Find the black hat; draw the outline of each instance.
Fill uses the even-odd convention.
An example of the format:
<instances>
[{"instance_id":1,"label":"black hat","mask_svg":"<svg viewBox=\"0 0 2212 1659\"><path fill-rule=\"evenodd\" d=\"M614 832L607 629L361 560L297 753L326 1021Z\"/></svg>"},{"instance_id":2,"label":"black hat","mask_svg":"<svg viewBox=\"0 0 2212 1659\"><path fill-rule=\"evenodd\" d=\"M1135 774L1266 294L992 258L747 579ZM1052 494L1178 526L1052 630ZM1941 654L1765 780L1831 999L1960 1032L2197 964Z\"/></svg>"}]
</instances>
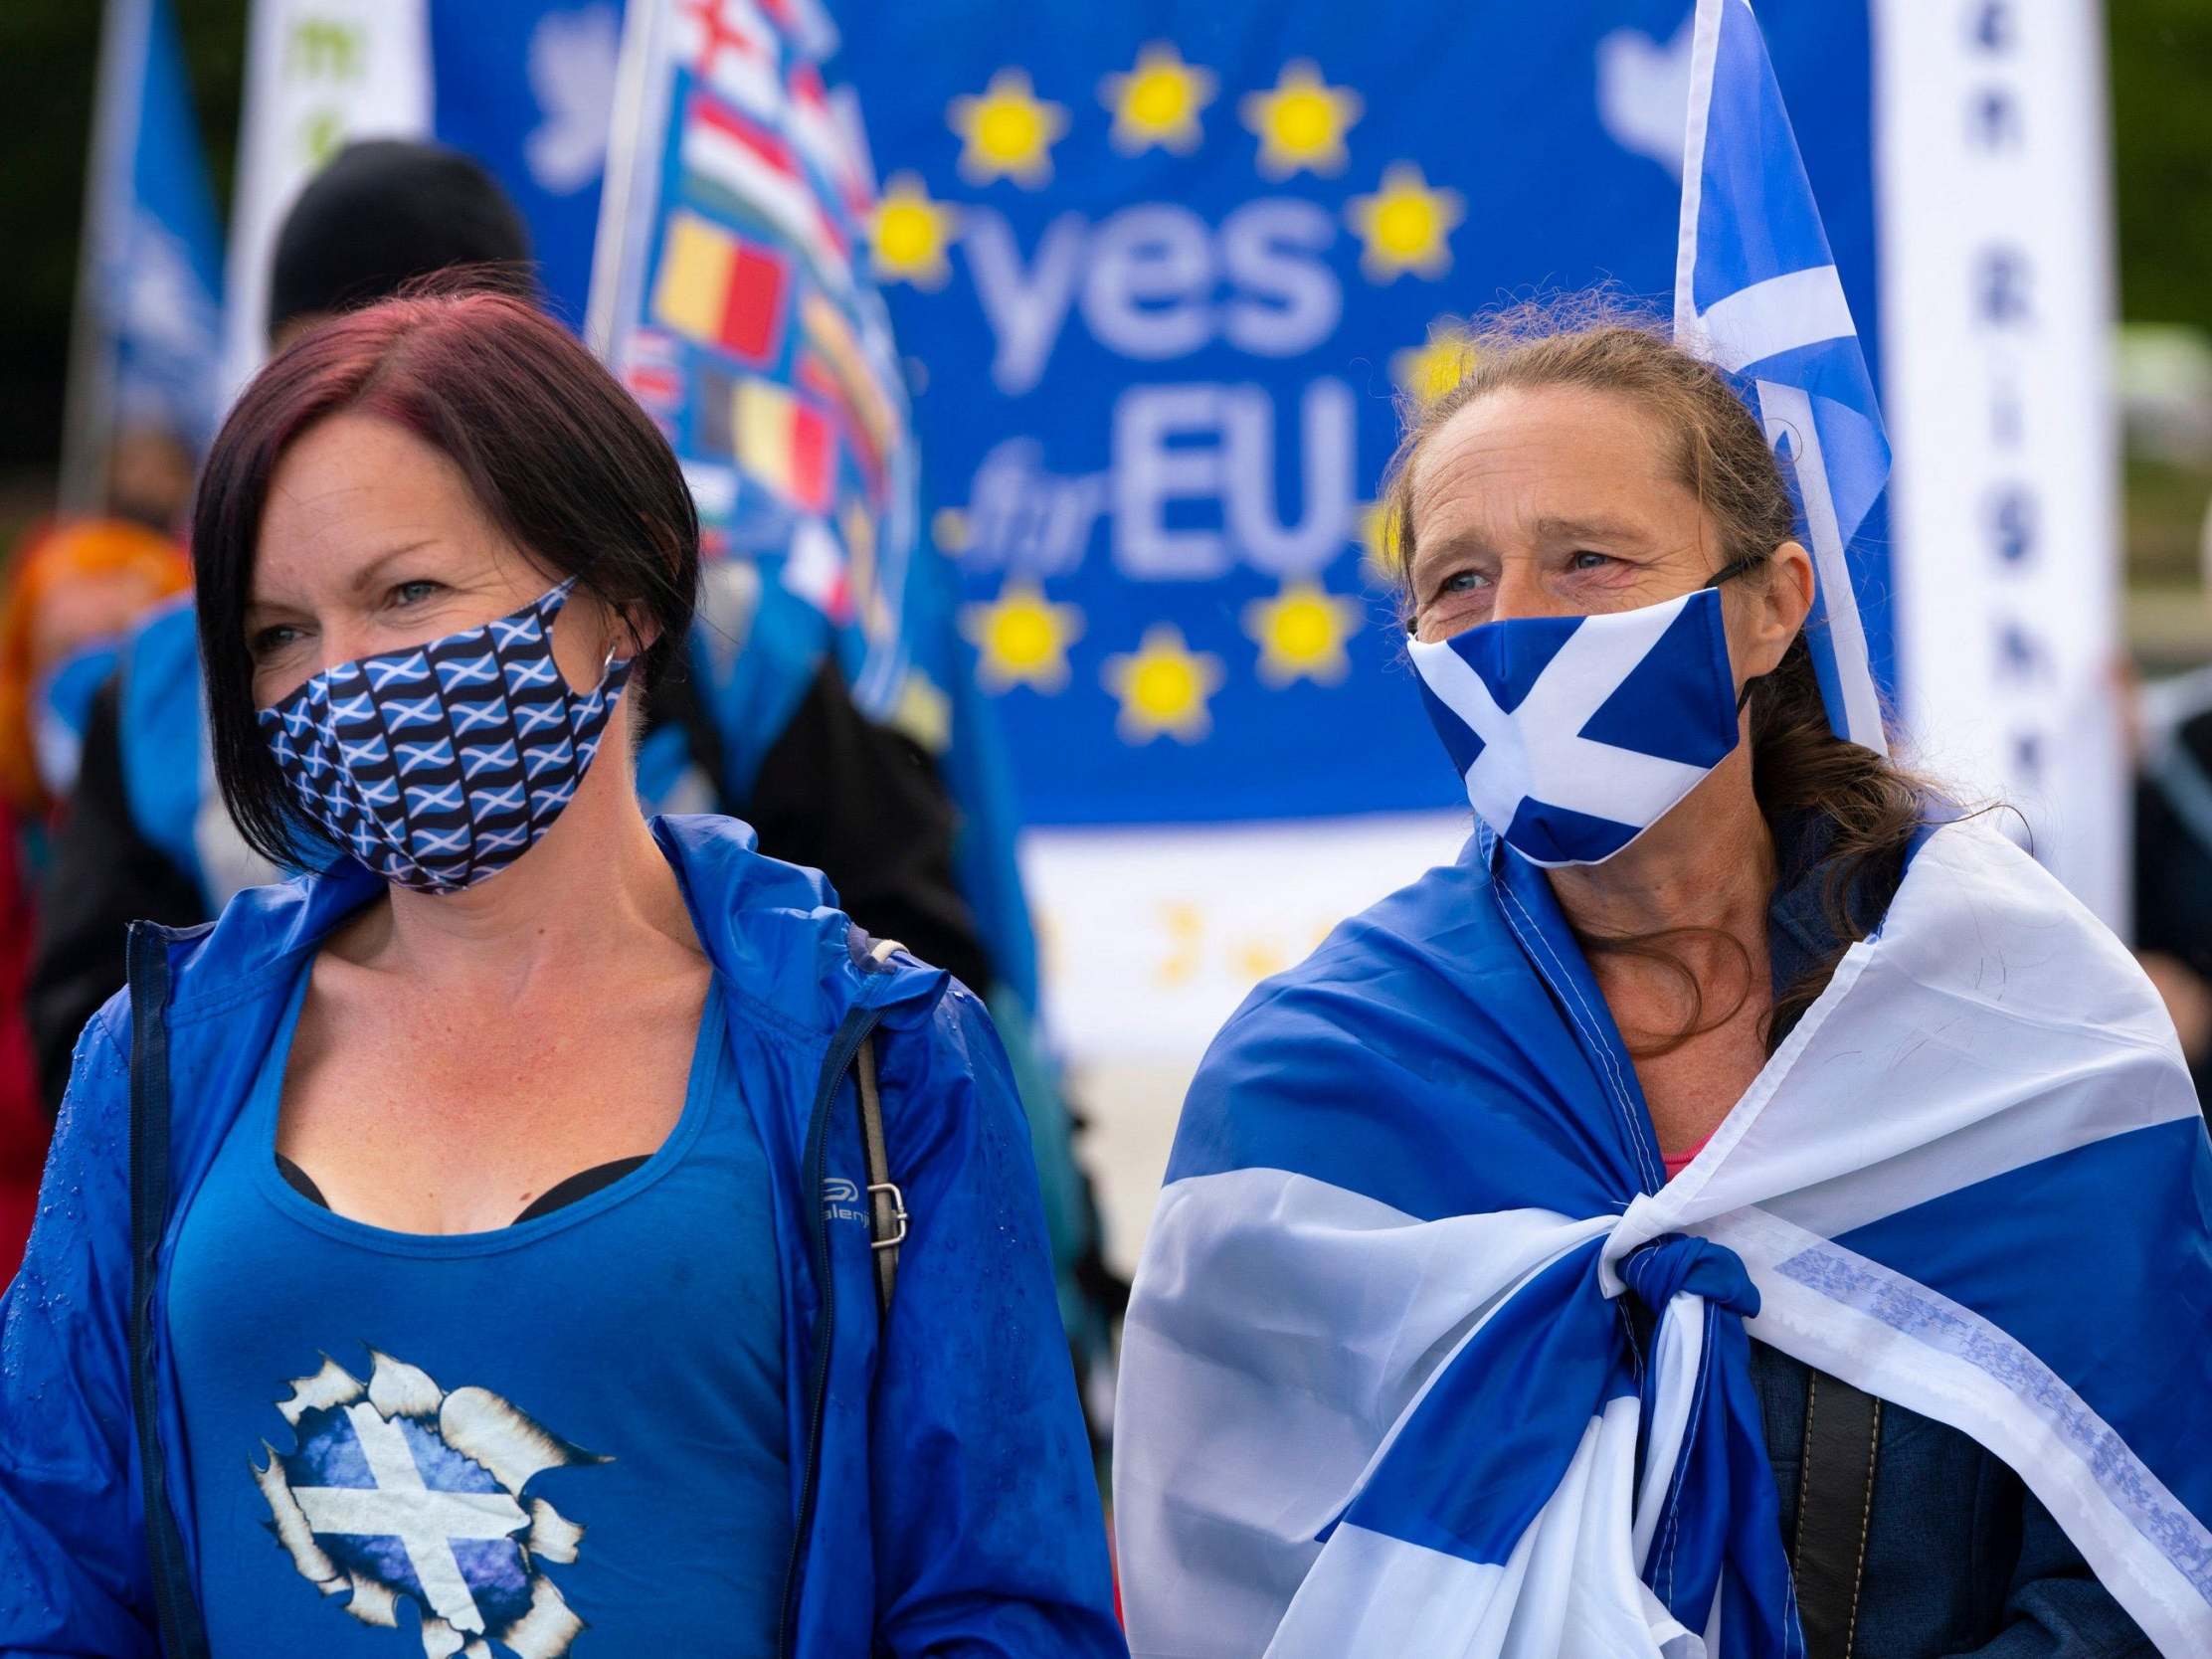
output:
<instances>
[{"instance_id":1,"label":"black hat","mask_svg":"<svg viewBox=\"0 0 2212 1659\"><path fill-rule=\"evenodd\" d=\"M530 289L528 236L520 217L489 173L472 158L444 146L403 140L370 140L349 144L306 184L281 223L273 260L268 328L272 334L300 315L340 311L388 297L415 279L455 266L491 267L486 279L526 294Z\"/></svg>"}]
</instances>

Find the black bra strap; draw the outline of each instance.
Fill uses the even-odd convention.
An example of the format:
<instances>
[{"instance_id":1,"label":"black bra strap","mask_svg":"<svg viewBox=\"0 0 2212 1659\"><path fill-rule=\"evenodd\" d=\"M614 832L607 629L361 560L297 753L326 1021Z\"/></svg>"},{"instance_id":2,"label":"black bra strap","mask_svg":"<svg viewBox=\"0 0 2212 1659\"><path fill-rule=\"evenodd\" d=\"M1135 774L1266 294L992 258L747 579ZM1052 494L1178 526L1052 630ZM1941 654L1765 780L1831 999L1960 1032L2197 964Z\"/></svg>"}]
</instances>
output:
<instances>
[{"instance_id":1,"label":"black bra strap","mask_svg":"<svg viewBox=\"0 0 2212 1659\"><path fill-rule=\"evenodd\" d=\"M651 1155L634 1155L587 1169L560 1182L541 1195L516 1217L513 1225L536 1219L591 1196L645 1165ZM311 1177L281 1153L275 1154L277 1170L286 1183L311 1202L326 1209L332 1207Z\"/></svg>"},{"instance_id":2,"label":"black bra strap","mask_svg":"<svg viewBox=\"0 0 2212 1659\"><path fill-rule=\"evenodd\" d=\"M315 1205L327 1209L331 1207L315 1182L296 1164L279 1152L275 1154L275 1161L279 1174L292 1189Z\"/></svg>"},{"instance_id":3,"label":"black bra strap","mask_svg":"<svg viewBox=\"0 0 2212 1659\"><path fill-rule=\"evenodd\" d=\"M567 1178L542 1194L516 1217L516 1224L537 1218L580 1200L606 1188L645 1164L651 1155L636 1155L597 1166Z\"/></svg>"}]
</instances>

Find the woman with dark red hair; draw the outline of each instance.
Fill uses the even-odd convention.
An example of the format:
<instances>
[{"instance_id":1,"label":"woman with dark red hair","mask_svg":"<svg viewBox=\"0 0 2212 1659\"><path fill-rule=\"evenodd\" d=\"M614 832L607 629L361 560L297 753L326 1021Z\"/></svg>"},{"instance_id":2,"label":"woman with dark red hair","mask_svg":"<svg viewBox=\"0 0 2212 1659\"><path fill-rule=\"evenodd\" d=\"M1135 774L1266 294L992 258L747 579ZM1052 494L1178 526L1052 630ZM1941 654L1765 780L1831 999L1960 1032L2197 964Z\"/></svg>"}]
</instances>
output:
<instances>
[{"instance_id":1,"label":"woman with dark red hair","mask_svg":"<svg viewBox=\"0 0 2212 1659\"><path fill-rule=\"evenodd\" d=\"M760 857L732 820L643 819L630 758L642 699L686 634L697 571L697 521L674 460L650 424L569 335L518 301L481 292L397 299L323 326L277 357L247 390L212 451L195 513L199 620L219 788L244 836L272 859L318 873L239 895L210 930L135 930L127 985L82 1038L30 1252L0 1335L0 1653L400 1655L412 1631L430 1655L696 1652L1117 1654L1098 1505L1055 1308L1024 1125L992 1026L966 988L850 925L818 875Z\"/></svg>"}]
</instances>

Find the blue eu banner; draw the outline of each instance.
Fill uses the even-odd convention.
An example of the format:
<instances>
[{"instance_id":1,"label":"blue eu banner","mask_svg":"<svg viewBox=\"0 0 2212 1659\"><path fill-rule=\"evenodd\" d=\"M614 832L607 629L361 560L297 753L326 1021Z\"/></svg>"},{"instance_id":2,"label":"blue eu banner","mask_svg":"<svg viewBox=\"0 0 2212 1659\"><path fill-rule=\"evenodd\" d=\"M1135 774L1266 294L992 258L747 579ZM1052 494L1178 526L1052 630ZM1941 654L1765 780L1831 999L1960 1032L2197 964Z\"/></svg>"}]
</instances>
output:
<instances>
[{"instance_id":1,"label":"blue eu banner","mask_svg":"<svg viewBox=\"0 0 2212 1659\"><path fill-rule=\"evenodd\" d=\"M1460 356L1451 319L1514 297L1605 281L1670 313L1692 34L1687 0L1549 7L1504 4L1364 8L1333 0L1116 5L948 0L922 7L871 0L838 10L844 48L834 64L865 107L881 197L865 255L886 296L912 391L927 534L958 571L958 622L1002 714L1027 821L1063 825L1255 820L1446 807L1458 792L1430 752L1382 572L1375 495L1405 405L1448 385ZM1866 14L1855 6L1764 19L1860 333L1874 321Z\"/></svg>"},{"instance_id":2,"label":"blue eu banner","mask_svg":"<svg viewBox=\"0 0 2212 1659\"><path fill-rule=\"evenodd\" d=\"M616 0L550 3L545 0L432 0L428 10L434 132L440 140L472 153L494 173L528 224L547 303L570 326L580 325L586 296L607 147L623 8Z\"/></svg>"}]
</instances>

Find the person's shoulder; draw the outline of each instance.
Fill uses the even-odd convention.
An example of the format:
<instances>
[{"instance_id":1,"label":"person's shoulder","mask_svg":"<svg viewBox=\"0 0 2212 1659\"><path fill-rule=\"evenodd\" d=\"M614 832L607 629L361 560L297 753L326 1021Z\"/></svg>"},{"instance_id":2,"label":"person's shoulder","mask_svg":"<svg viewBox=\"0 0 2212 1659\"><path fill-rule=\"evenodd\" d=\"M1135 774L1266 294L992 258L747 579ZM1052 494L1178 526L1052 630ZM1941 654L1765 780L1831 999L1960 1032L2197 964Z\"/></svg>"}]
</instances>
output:
<instances>
[{"instance_id":1,"label":"person's shoulder","mask_svg":"<svg viewBox=\"0 0 2212 1659\"><path fill-rule=\"evenodd\" d=\"M198 671L197 614L188 592L161 601L144 613L131 627L121 651L126 672L174 672L187 667L196 675Z\"/></svg>"},{"instance_id":2,"label":"person's shoulder","mask_svg":"<svg viewBox=\"0 0 2212 1659\"><path fill-rule=\"evenodd\" d=\"M653 819L653 833L675 866L698 940L726 985L792 1033L814 1041L833 1031L855 1005L868 1004L884 1010L930 1003L943 995L951 977L902 950L878 961L872 939L840 908L835 891L822 871L763 855L749 825L721 815L678 815Z\"/></svg>"},{"instance_id":3,"label":"person's shoulder","mask_svg":"<svg viewBox=\"0 0 2212 1659\"><path fill-rule=\"evenodd\" d=\"M119 1168L127 1153L128 1057L131 1047L131 1011L127 991L118 990L89 1018L74 1046L68 1082L58 1109L50 1159L52 1173L67 1173L73 1187L81 1186L94 1171L94 1166Z\"/></svg>"},{"instance_id":4,"label":"person's shoulder","mask_svg":"<svg viewBox=\"0 0 2212 1659\"><path fill-rule=\"evenodd\" d=\"M2065 1024L2111 1031L2141 1028L2171 1031L2160 1001L2145 974L2113 930L2036 858L2001 831L1989 814L1979 814L1929 826L1914 849L1878 937L1884 951L1917 977L1935 978L1944 965L1970 958L1978 967L1982 994L2020 1014L2040 1014Z\"/></svg>"},{"instance_id":5,"label":"person's shoulder","mask_svg":"<svg viewBox=\"0 0 2212 1659\"><path fill-rule=\"evenodd\" d=\"M1543 1092L1529 1038L1546 993L1512 935L1486 864L1473 850L1457 863L1437 868L1341 924L1307 960L1257 987L1212 1042L1186 1097L1168 1180L1255 1165L1322 1175L1333 1169L1359 1169L1365 1187L1410 1212L1441 1205L1443 1189L1465 1176L1447 1129L1477 1108L1514 1119Z\"/></svg>"},{"instance_id":6,"label":"person's shoulder","mask_svg":"<svg viewBox=\"0 0 2212 1659\"><path fill-rule=\"evenodd\" d=\"M342 860L329 870L303 873L234 892L211 921L188 927L159 927L141 922L160 940L168 963L170 1007L184 1010L232 993L237 984L291 965L340 922L385 890L382 880L352 860Z\"/></svg>"},{"instance_id":7,"label":"person's shoulder","mask_svg":"<svg viewBox=\"0 0 2212 1659\"><path fill-rule=\"evenodd\" d=\"M2177 740L2201 762L2212 760L2212 666L2147 682L2139 690L2139 711L2145 734L2154 749L2160 740Z\"/></svg>"}]
</instances>

